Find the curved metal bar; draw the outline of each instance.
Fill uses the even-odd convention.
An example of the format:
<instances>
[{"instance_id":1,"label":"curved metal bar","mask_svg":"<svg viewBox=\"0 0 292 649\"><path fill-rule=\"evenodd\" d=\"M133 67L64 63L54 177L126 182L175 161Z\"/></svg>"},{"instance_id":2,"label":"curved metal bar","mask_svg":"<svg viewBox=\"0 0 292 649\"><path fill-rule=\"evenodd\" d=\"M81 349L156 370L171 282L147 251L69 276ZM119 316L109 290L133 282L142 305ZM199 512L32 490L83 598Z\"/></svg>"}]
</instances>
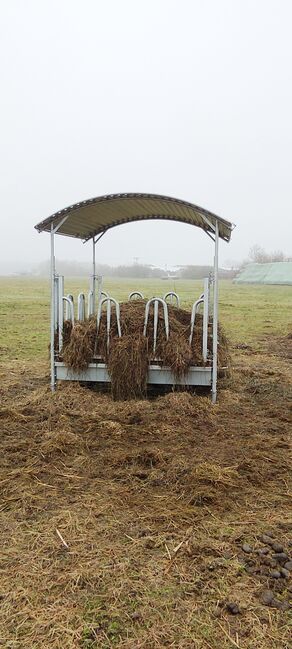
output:
<instances>
[{"instance_id":1,"label":"curved metal bar","mask_svg":"<svg viewBox=\"0 0 292 649\"><path fill-rule=\"evenodd\" d=\"M107 348L109 349L110 334L111 318L111 302L115 306L116 314L117 327L118 331L118 336L121 337L120 311L120 307L118 302L114 298L107 296L101 300L98 306L97 319L97 334L99 330L102 308L103 304L107 304Z\"/></svg>"},{"instance_id":2,"label":"curved metal bar","mask_svg":"<svg viewBox=\"0 0 292 649\"><path fill-rule=\"evenodd\" d=\"M63 296L62 300L66 302L66 318L67 320L71 320L72 325L74 325L74 305L72 297L68 295L67 297Z\"/></svg>"},{"instance_id":3,"label":"curved metal bar","mask_svg":"<svg viewBox=\"0 0 292 649\"><path fill-rule=\"evenodd\" d=\"M204 300L201 296L197 301L195 301L192 308L191 317L191 329L189 339L189 343L191 346L193 335L194 327L196 314L198 311L198 306L204 302Z\"/></svg>"},{"instance_id":4,"label":"curved metal bar","mask_svg":"<svg viewBox=\"0 0 292 649\"><path fill-rule=\"evenodd\" d=\"M68 302L66 300L65 320L71 319L71 306L68 306ZM72 294L68 294L66 299L71 301L73 306L73 311L74 309L74 298Z\"/></svg>"},{"instance_id":5,"label":"curved metal bar","mask_svg":"<svg viewBox=\"0 0 292 649\"><path fill-rule=\"evenodd\" d=\"M85 320L85 297L84 293L80 293L78 296L77 303L77 319L82 321Z\"/></svg>"},{"instance_id":6,"label":"curved metal bar","mask_svg":"<svg viewBox=\"0 0 292 649\"><path fill-rule=\"evenodd\" d=\"M100 295L103 296L105 297L103 298L108 298L110 297L108 293L105 291L101 291Z\"/></svg>"},{"instance_id":7,"label":"curved metal bar","mask_svg":"<svg viewBox=\"0 0 292 649\"><path fill-rule=\"evenodd\" d=\"M149 316L150 307L153 302L154 309L154 333L153 350L154 354L156 350L157 337L158 321L158 310L160 303L163 307L164 322L165 328L165 334L168 341L169 335L169 324L168 309L166 301L162 298L153 297L146 303L145 310L144 324L143 335L146 336L147 331L147 327Z\"/></svg>"},{"instance_id":8,"label":"curved metal bar","mask_svg":"<svg viewBox=\"0 0 292 649\"><path fill-rule=\"evenodd\" d=\"M170 291L166 293L163 298L166 302L168 297L172 298L171 299L171 305L173 302L173 298L177 299L176 300L176 304L178 308L180 305L180 299L177 293L173 291Z\"/></svg>"},{"instance_id":9,"label":"curved metal bar","mask_svg":"<svg viewBox=\"0 0 292 649\"><path fill-rule=\"evenodd\" d=\"M136 298L144 299L144 298L143 294L139 291L134 291L129 294L128 299L130 302L133 298L138 299Z\"/></svg>"}]
</instances>

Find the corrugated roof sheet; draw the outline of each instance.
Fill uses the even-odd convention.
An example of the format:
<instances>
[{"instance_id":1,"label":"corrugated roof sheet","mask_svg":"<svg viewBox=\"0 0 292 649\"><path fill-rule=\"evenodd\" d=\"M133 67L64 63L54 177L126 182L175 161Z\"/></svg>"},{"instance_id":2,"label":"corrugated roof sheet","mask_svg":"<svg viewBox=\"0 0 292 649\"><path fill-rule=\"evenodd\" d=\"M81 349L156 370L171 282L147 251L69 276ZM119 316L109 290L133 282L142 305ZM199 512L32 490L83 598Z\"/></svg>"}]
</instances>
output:
<instances>
[{"instance_id":1,"label":"corrugated roof sheet","mask_svg":"<svg viewBox=\"0 0 292 649\"><path fill-rule=\"evenodd\" d=\"M234 280L235 283L265 284L274 285L292 285L292 262L274 262L270 263L262 263L264 264L254 263L250 264L245 267Z\"/></svg>"},{"instance_id":2,"label":"corrugated roof sheet","mask_svg":"<svg viewBox=\"0 0 292 649\"><path fill-rule=\"evenodd\" d=\"M55 213L35 226L38 231L50 231L52 225L57 226L66 216L68 217L60 226L58 233L86 240L105 231L110 228L121 224L140 220L159 219L174 220L194 225L212 234L217 220L219 228L219 236L226 241L230 240L233 224L206 210L191 203L182 200L160 195L135 193L114 194L93 198L70 206Z\"/></svg>"}]
</instances>

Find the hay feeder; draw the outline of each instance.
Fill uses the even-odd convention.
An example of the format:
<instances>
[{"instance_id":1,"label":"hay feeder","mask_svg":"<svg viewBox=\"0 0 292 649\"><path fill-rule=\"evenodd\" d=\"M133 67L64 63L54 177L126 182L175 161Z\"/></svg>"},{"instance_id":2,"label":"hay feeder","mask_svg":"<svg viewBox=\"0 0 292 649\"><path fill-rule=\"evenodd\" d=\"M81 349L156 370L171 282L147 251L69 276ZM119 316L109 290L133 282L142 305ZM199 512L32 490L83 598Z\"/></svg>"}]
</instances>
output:
<instances>
[{"instance_id":1,"label":"hay feeder","mask_svg":"<svg viewBox=\"0 0 292 649\"><path fill-rule=\"evenodd\" d=\"M102 278L96 274L95 248L97 243L107 230L120 224L139 220L154 219L176 220L202 228L214 243L214 269L212 279L206 277L202 294L193 304L189 326L189 345L191 346L196 325L197 315L202 306L202 363L198 365L190 365L183 377L179 376L156 355L157 347L158 324L162 316L165 339L169 339L171 328L169 317L169 304L179 306L179 296L171 290L162 297L156 296L145 302L143 337L147 336L150 319L153 330L153 345L151 355L148 360L147 386L203 386L211 388L213 402L216 402L217 388L218 340L218 258L219 238L229 242L233 227L231 223L200 207L188 202L164 196L148 194L115 194L92 199L75 204L52 215L37 225L36 230L50 232L51 238L51 389L55 390L57 380L70 380L85 381L107 384L112 381L106 359L93 354L91 360L82 371L73 370L66 365L62 357L64 330L64 321L69 320L72 328L90 318L96 318L97 338L102 317L106 317L106 344L108 352L111 344L112 322L114 317L116 335L122 339L123 333L120 317L120 306L117 301L102 290ZM73 295L64 295L64 277L57 274L55 267L55 237L56 233L78 238L84 241L92 240L92 272L87 298L83 292L77 296L77 311L74 303ZM140 291L133 291L129 297L129 302L137 302L144 299ZM212 308L210 308L210 290L212 286ZM56 348L56 337L59 341ZM210 337L212 342L210 351Z\"/></svg>"}]
</instances>

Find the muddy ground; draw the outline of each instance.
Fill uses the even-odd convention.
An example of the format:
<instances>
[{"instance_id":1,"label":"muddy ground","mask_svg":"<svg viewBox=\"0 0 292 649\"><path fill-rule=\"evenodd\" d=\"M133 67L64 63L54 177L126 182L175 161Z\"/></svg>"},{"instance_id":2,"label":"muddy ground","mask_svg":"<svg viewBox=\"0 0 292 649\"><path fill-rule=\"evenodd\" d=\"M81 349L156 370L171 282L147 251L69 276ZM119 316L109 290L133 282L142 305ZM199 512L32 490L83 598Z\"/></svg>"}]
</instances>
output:
<instances>
[{"instance_id":1,"label":"muddy ground","mask_svg":"<svg viewBox=\"0 0 292 649\"><path fill-rule=\"evenodd\" d=\"M85 387L64 383L52 397L49 389L47 368L42 365L10 363L2 370L0 424L1 538L0 645L11 649L116 647L153 649L165 647L196 648L284 649L290 647L292 582L291 445L292 399L292 338L268 336L254 349L244 343L232 347L233 379L221 386L218 404L212 408L208 396L173 393L147 401L113 402L110 396L98 394Z\"/></svg>"}]
</instances>

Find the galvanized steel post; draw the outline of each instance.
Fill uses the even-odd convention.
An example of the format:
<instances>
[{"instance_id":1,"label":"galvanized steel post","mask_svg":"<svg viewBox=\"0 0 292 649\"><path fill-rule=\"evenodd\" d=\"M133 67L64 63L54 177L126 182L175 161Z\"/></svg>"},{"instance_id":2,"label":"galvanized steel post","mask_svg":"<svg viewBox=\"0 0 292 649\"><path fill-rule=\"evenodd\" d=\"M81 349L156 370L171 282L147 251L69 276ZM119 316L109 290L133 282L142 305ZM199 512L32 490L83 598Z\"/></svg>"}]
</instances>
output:
<instances>
[{"instance_id":1,"label":"galvanized steel post","mask_svg":"<svg viewBox=\"0 0 292 649\"><path fill-rule=\"evenodd\" d=\"M54 348L55 326L55 262L54 239L54 226L52 222L51 227L51 261L50 265L51 283L51 312L50 335L50 355L51 377L51 390L54 391L56 386L55 367L55 353Z\"/></svg>"},{"instance_id":2,"label":"galvanized steel post","mask_svg":"<svg viewBox=\"0 0 292 649\"><path fill-rule=\"evenodd\" d=\"M93 313L95 313L96 303L96 268L95 249L95 237L92 238L93 246L92 269L93 272L92 277L92 284L93 302Z\"/></svg>"},{"instance_id":3,"label":"galvanized steel post","mask_svg":"<svg viewBox=\"0 0 292 649\"><path fill-rule=\"evenodd\" d=\"M218 222L216 219L215 240L214 269L214 281L213 304L213 357L212 380L212 403L216 403L217 393L217 375L218 353L218 259L219 237L219 233Z\"/></svg>"}]
</instances>

